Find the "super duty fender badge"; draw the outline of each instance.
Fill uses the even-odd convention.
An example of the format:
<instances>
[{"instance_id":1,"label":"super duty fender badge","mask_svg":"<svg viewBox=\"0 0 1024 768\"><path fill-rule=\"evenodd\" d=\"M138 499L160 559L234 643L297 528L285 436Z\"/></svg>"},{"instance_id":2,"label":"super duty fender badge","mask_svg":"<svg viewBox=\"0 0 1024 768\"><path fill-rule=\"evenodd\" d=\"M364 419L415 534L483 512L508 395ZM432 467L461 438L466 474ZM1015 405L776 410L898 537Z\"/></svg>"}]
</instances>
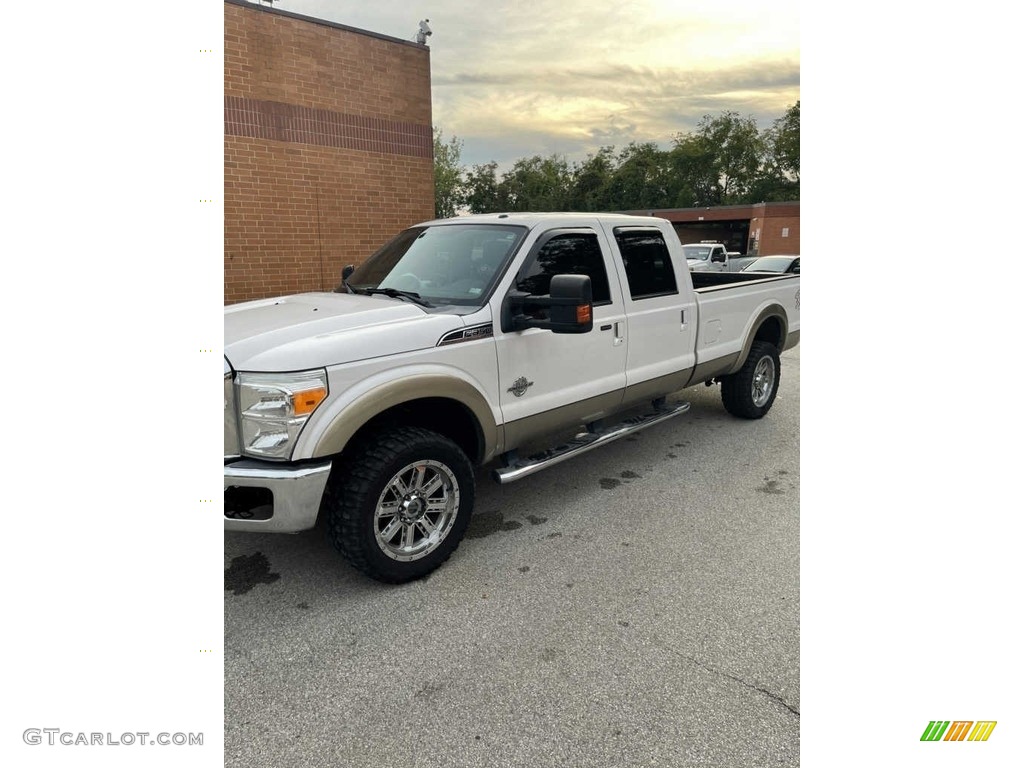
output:
<instances>
[{"instance_id":1,"label":"super duty fender badge","mask_svg":"<svg viewBox=\"0 0 1024 768\"><path fill-rule=\"evenodd\" d=\"M489 323L454 330L446 334L438 341L437 346L443 346L457 343L466 342L493 336L493 326Z\"/></svg>"},{"instance_id":2,"label":"super duty fender badge","mask_svg":"<svg viewBox=\"0 0 1024 768\"><path fill-rule=\"evenodd\" d=\"M795 303L796 309L800 310L800 290L799 287L796 291L795 296Z\"/></svg>"},{"instance_id":3,"label":"super duty fender badge","mask_svg":"<svg viewBox=\"0 0 1024 768\"><path fill-rule=\"evenodd\" d=\"M524 395L529 387L533 386L534 382L528 380L524 377L519 377L507 391L511 393L516 397L520 397Z\"/></svg>"}]
</instances>

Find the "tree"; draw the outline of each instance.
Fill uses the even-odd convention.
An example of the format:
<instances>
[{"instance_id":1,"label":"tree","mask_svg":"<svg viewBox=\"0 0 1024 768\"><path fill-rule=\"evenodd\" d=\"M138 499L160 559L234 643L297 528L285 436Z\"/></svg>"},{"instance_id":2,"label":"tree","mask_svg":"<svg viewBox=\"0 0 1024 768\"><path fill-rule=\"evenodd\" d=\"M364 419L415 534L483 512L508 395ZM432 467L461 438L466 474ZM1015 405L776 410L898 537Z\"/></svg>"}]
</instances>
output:
<instances>
[{"instance_id":1,"label":"tree","mask_svg":"<svg viewBox=\"0 0 1024 768\"><path fill-rule=\"evenodd\" d=\"M465 202L471 213L490 213L502 211L503 207L499 192L499 183L497 179L497 163L493 161L486 164L472 166L473 170L467 173L464 187L465 197Z\"/></svg>"},{"instance_id":2,"label":"tree","mask_svg":"<svg viewBox=\"0 0 1024 768\"><path fill-rule=\"evenodd\" d=\"M433 135L434 181L435 216L439 218L448 218L456 215L464 200L463 168L460 163L463 142L454 136L445 144L442 130L435 127Z\"/></svg>"},{"instance_id":3,"label":"tree","mask_svg":"<svg viewBox=\"0 0 1024 768\"><path fill-rule=\"evenodd\" d=\"M610 180L608 202L610 209L617 210L652 209L667 207L669 202L667 187L669 181L667 172L666 155L654 142L639 143L631 142L617 157L617 165Z\"/></svg>"},{"instance_id":4,"label":"tree","mask_svg":"<svg viewBox=\"0 0 1024 768\"><path fill-rule=\"evenodd\" d=\"M564 211L568 206L571 178L567 160L557 155L553 155L547 158L536 156L518 160L509 171L505 173L499 186L499 197L510 211Z\"/></svg>"},{"instance_id":5,"label":"tree","mask_svg":"<svg viewBox=\"0 0 1024 768\"><path fill-rule=\"evenodd\" d=\"M601 211L609 209L611 177L615 169L614 146L604 146L595 154L590 154L584 162L574 164L571 171L571 180L568 203L569 210L578 211Z\"/></svg>"},{"instance_id":6,"label":"tree","mask_svg":"<svg viewBox=\"0 0 1024 768\"><path fill-rule=\"evenodd\" d=\"M714 149L700 136L677 134L673 148L669 151L667 161L670 179L669 191L671 207L702 207L720 204L722 195L719 183L719 173Z\"/></svg>"},{"instance_id":7,"label":"tree","mask_svg":"<svg viewBox=\"0 0 1024 768\"><path fill-rule=\"evenodd\" d=\"M800 190L800 148L799 137L800 105L799 100L764 133L765 155L761 173L750 193L759 200L772 201L799 200Z\"/></svg>"},{"instance_id":8,"label":"tree","mask_svg":"<svg viewBox=\"0 0 1024 768\"><path fill-rule=\"evenodd\" d=\"M634 210L738 204L799 199L799 131L800 105L799 100L762 133L753 117L743 117L733 111L704 115L693 132L674 134L672 148L663 152L655 142L631 143L617 154L613 146L605 146L582 162L569 165L563 156L521 158L499 180L496 162L473 166L463 182L457 158L462 142L441 143L439 131L435 135L435 173L443 149L449 159L455 149L453 164L461 196L456 204L466 205L473 212L573 210L577 211Z\"/></svg>"},{"instance_id":9,"label":"tree","mask_svg":"<svg viewBox=\"0 0 1024 768\"><path fill-rule=\"evenodd\" d=\"M800 103L798 100L782 117L774 121L773 125L766 133L766 140L769 162L783 175L799 183L800 175Z\"/></svg>"},{"instance_id":10,"label":"tree","mask_svg":"<svg viewBox=\"0 0 1024 768\"><path fill-rule=\"evenodd\" d=\"M705 115L698 124L696 134L698 141L714 157L714 169L717 173L719 192L719 204L727 205L746 201L746 193L758 175L764 151L763 143L754 117L741 118L735 111L724 111L718 116Z\"/></svg>"}]
</instances>

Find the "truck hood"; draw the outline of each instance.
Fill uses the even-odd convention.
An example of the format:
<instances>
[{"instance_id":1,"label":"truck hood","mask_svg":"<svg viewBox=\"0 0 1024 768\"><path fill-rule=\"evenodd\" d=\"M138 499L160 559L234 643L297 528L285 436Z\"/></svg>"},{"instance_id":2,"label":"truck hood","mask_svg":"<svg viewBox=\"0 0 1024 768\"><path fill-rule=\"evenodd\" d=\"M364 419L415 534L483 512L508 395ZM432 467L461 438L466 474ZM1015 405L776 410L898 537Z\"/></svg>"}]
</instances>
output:
<instances>
[{"instance_id":1,"label":"truck hood","mask_svg":"<svg viewBox=\"0 0 1024 768\"><path fill-rule=\"evenodd\" d=\"M400 299L336 293L309 293L241 303L225 307L224 326L225 355L235 370L262 372L304 370L433 347L444 334L465 325L459 316L424 312L423 308Z\"/></svg>"}]
</instances>

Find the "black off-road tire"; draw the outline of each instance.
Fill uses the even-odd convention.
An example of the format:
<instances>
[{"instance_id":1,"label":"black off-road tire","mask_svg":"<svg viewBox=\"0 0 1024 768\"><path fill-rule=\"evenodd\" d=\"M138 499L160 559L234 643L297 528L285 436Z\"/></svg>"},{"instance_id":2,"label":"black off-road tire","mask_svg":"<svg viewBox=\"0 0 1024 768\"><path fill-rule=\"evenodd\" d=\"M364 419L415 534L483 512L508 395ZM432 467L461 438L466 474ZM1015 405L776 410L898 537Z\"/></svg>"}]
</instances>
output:
<instances>
[{"instance_id":1,"label":"black off-road tire","mask_svg":"<svg viewBox=\"0 0 1024 768\"><path fill-rule=\"evenodd\" d=\"M738 417L750 419L760 419L771 409L778 391L781 371L779 352L775 346L767 342L755 341L743 366L737 373L721 379L721 395L724 406L729 413Z\"/></svg>"},{"instance_id":2,"label":"black off-road tire","mask_svg":"<svg viewBox=\"0 0 1024 768\"><path fill-rule=\"evenodd\" d=\"M451 440L437 433L417 427L394 427L370 436L346 452L338 472L331 475L323 500L322 511L327 519L329 537L344 559L364 574L381 582L397 584L423 577L443 564L457 548L469 524L475 497L475 481L473 467L463 451ZM455 511L454 518L440 542L420 556L403 562L385 553L386 544L380 543L375 515L383 493L394 499L394 493L387 490L399 472L421 462L432 464L433 471L450 479L456 493L452 493Z\"/></svg>"}]
</instances>

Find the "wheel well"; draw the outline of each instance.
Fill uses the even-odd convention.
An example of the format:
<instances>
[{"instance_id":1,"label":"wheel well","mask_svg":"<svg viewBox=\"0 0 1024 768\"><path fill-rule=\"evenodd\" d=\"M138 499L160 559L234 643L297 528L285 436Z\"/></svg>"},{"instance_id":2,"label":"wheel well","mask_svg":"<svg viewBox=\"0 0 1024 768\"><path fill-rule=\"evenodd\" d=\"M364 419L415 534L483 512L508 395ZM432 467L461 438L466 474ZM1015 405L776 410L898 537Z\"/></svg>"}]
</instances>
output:
<instances>
[{"instance_id":1,"label":"wheel well","mask_svg":"<svg viewBox=\"0 0 1024 768\"><path fill-rule=\"evenodd\" d=\"M351 438L349 445L355 444L371 432L403 425L420 427L444 435L456 443L474 464L481 462L484 448L484 437L479 424L469 408L457 401L445 398L421 398L397 405L377 415L361 427Z\"/></svg>"},{"instance_id":2,"label":"wheel well","mask_svg":"<svg viewBox=\"0 0 1024 768\"><path fill-rule=\"evenodd\" d=\"M783 326L781 320L777 317L772 316L766 319L757 330L754 337L754 341L763 341L771 344L781 351L783 346L784 338Z\"/></svg>"}]
</instances>

